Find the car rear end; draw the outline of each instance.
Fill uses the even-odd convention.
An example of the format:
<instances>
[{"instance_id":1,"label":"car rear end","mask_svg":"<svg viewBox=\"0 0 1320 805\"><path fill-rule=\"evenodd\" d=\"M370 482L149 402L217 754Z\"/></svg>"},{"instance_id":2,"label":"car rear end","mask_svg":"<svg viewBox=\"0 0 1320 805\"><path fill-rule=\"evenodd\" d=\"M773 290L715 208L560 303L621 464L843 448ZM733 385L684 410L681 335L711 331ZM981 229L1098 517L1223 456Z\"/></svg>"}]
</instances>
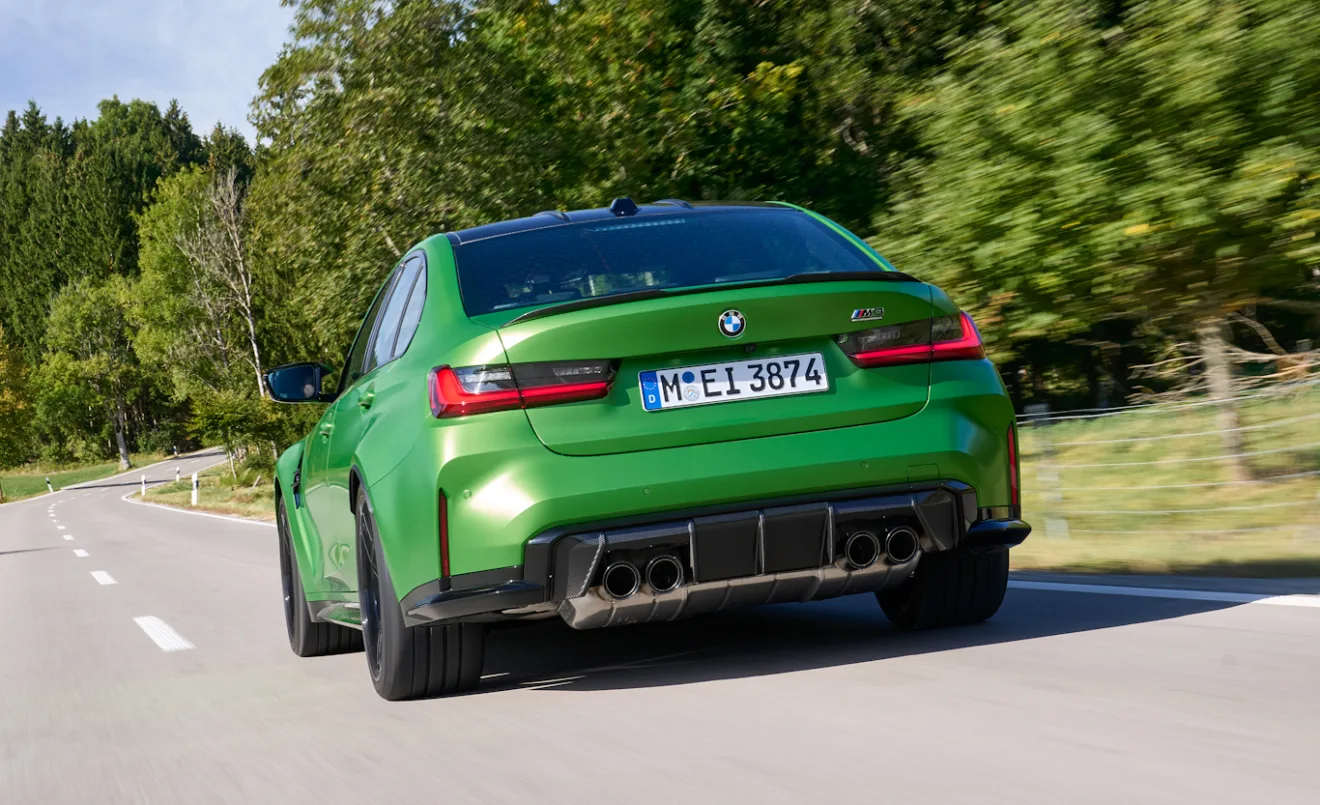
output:
<instances>
[{"instance_id":1,"label":"car rear end","mask_svg":"<svg viewBox=\"0 0 1320 805\"><path fill-rule=\"evenodd\" d=\"M410 624L500 616L558 614L578 629L673 618L735 606L898 588L930 553L996 549L1026 537L1019 510L1012 407L973 322L938 289L894 270L864 244L826 220L797 208L674 204L619 215L604 211L564 214L459 233L437 244L433 262L452 265L465 315L490 329L456 349L427 378L432 421L414 452L435 456L433 476L399 481L395 495L436 495L441 573L412 577L402 604Z\"/></svg>"}]
</instances>

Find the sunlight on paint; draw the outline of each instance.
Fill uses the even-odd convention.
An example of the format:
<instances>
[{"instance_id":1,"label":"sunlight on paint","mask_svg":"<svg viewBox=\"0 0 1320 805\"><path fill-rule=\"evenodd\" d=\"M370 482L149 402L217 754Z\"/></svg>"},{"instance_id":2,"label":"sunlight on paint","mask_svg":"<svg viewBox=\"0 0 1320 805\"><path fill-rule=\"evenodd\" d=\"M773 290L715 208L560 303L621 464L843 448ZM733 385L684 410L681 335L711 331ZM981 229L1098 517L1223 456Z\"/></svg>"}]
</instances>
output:
<instances>
[{"instance_id":1,"label":"sunlight on paint","mask_svg":"<svg viewBox=\"0 0 1320 805\"><path fill-rule=\"evenodd\" d=\"M497 477L474 493L469 503L474 509L510 519L530 507L533 501L513 480L508 472Z\"/></svg>"}]
</instances>

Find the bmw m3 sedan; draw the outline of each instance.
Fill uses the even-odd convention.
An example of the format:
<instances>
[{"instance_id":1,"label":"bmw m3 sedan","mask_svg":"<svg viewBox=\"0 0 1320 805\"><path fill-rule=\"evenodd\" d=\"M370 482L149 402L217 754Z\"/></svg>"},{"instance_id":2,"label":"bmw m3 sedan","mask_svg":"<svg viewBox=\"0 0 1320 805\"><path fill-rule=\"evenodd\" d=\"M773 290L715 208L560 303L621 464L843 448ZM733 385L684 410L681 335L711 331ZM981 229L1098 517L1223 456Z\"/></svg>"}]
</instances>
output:
<instances>
[{"instance_id":1,"label":"bmw m3 sedan","mask_svg":"<svg viewBox=\"0 0 1320 805\"><path fill-rule=\"evenodd\" d=\"M789 204L657 202L641 205L622 197L603 209L545 213L428 237L398 260L368 309L341 368L313 362L279 367L266 376L274 400L326 405L317 427L279 458L276 501L285 616L291 648L301 657L364 649L373 686L386 700L411 699L467 691L479 684L487 625L515 619L559 618L575 630L667 621L731 608L871 593L896 628L918 629L983 621L999 609L1008 580L1008 551L1031 531L1021 518L1013 408L973 321L940 289L898 270L857 236L819 214Z\"/></svg>"}]
</instances>

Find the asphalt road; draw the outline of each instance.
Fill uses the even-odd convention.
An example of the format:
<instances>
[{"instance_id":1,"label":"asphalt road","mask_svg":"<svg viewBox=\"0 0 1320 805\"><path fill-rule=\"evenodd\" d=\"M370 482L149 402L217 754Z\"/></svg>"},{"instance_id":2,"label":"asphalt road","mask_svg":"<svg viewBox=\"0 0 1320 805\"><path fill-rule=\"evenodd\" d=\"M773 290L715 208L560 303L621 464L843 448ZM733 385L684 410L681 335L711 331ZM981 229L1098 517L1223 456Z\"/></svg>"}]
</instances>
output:
<instances>
[{"instance_id":1,"label":"asphalt road","mask_svg":"<svg viewBox=\"0 0 1320 805\"><path fill-rule=\"evenodd\" d=\"M492 633L481 690L448 700L389 704L372 693L361 654L302 660L289 653L282 623L274 528L142 506L120 499L138 482L137 474L0 508L0 803L582 803L937 803L1320 803L1320 605L1320 582L1293 585L1294 598L1263 598L1260 588L1208 584L1204 601L1171 590L1135 591L1127 578L1091 593L1046 577L1019 577L997 619L982 626L912 636L891 631L870 596L749 610L682 623L578 633L554 620ZM184 472L217 461L213 455L178 461ZM173 479L174 462L147 471L152 480Z\"/></svg>"}]
</instances>

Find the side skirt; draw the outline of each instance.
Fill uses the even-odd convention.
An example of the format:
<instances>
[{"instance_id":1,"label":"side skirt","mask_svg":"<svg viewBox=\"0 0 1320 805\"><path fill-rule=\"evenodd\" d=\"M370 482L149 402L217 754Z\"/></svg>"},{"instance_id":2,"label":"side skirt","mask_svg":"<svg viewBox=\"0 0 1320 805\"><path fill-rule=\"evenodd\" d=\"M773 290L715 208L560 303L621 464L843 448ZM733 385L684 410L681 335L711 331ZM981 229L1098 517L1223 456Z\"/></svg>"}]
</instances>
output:
<instances>
[{"instance_id":1,"label":"side skirt","mask_svg":"<svg viewBox=\"0 0 1320 805\"><path fill-rule=\"evenodd\" d=\"M324 601L308 601L309 614L313 620L337 624L358 630L362 629L360 606L357 602Z\"/></svg>"}]
</instances>

